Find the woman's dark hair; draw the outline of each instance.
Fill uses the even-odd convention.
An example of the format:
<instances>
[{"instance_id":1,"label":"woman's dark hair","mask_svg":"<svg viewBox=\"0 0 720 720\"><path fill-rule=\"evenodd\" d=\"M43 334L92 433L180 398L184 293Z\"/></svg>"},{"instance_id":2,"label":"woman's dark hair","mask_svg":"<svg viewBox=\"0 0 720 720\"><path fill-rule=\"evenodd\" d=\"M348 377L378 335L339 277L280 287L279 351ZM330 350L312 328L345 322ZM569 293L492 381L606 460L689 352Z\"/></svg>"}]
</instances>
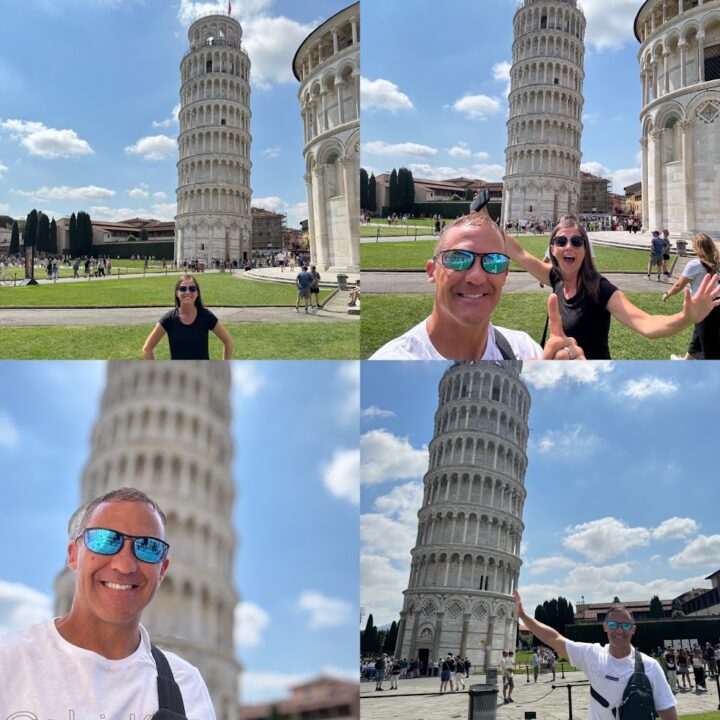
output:
<instances>
[{"instance_id":1,"label":"woman's dark hair","mask_svg":"<svg viewBox=\"0 0 720 720\"><path fill-rule=\"evenodd\" d=\"M572 215L564 215L560 219L550 235L549 247L552 248L555 237L561 229L576 228L579 234L584 240L585 255L578 274L578 291L583 290L595 303L599 298L599 286L601 277L596 268L592 256L589 239L585 229L576 216ZM551 249L549 253L553 267L558 270L559 265Z\"/></svg>"},{"instance_id":2,"label":"woman's dark hair","mask_svg":"<svg viewBox=\"0 0 720 720\"><path fill-rule=\"evenodd\" d=\"M201 297L200 287L195 278L191 275L184 275L177 280L175 287L175 291L174 295L176 308L180 306L180 302L177 294L180 286L186 280L192 280L192 283L197 287L197 291L194 305L198 309L202 309L203 305Z\"/></svg>"}]
</instances>

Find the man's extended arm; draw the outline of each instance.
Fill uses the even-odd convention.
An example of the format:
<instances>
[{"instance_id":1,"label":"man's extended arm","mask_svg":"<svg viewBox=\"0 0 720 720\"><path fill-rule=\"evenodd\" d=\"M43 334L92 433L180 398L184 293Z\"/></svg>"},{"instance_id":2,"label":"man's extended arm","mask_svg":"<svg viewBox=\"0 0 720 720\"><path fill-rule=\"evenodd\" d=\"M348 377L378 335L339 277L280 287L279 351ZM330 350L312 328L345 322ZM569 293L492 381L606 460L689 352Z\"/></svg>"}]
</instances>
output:
<instances>
[{"instance_id":1,"label":"man's extended arm","mask_svg":"<svg viewBox=\"0 0 720 720\"><path fill-rule=\"evenodd\" d=\"M661 720L679 720L676 706L673 706L664 710L656 710Z\"/></svg>"},{"instance_id":2,"label":"man's extended arm","mask_svg":"<svg viewBox=\"0 0 720 720\"><path fill-rule=\"evenodd\" d=\"M531 617L525 612L520 594L517 589L514 591L516 612L517 617L522 620L527 628L542 642L550 647L561 657L568 658L566 643L566 638L556 630L538 621Z\"/></svg>"}]
</instances>

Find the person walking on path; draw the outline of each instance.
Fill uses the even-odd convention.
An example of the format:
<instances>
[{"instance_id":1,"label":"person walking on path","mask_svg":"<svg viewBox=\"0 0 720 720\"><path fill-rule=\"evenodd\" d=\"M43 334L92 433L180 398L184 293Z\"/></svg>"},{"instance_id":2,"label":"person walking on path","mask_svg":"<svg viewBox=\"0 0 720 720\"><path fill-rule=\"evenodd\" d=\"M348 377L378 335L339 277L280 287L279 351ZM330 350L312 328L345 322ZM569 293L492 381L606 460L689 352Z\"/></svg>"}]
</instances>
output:
<instances>
[{"instance_id":1,"label":"person walking on path","mask_svg":"<svg viewBox=\"0 0 720 720\"><path fill-rule=\"evenodd\" d=\"M657 279L659 283L661 280L661 269L663 261L663 257L665 250L665 240L660 237L660 232L656 229L652 234L650 249L650 256L648 265L648 269L646 277L649 280L654 267L657 266Z\"/></svg>"},{"instance_id":2,"label":"person walking on path","mask_svg":"<svg viewBox=\"0 0 720 720\"><path fill-rule=\"evenodd\" d=\"M540 664L538 655L537 648L534 648L532 654L532 663L534 683L537 683L539 671L539 666Z\"/></svg>"},{"instance_id":3,"label":"person walking on path","mask_svg":"<svg viewBox=\"0 0 720 720\"><path fill-rule=\"evenodd\" d=\"M466 687L463 678L463 674L465 670L465 666L464 662L460 656L455 657L455 671L454 675L455 689L458 690L458 685L461 685L464 691Z\"/></svg>"},{"instance_id":4,"label":"person walking on path","mask_svg":"<svg viewBox=\"0 0 720 720\"><path fill-rule=\"evenodd\" d=\"M303 265L301 268L301 272L297 275L296 280L297 294L296 305L294 309L295 312L299 312L299 303L302 298L304 300L305 308L305 313L309 313L308 304L309 306L310 290L310 286L314 277L308 270L307 266Z\"/></svg>"},{"instance_id":5,"label":"person walking on path","mask_svg":"<svg viewBox=\"0 0 720 720\"><path fill-rule=\"evenodd\" d=\"M514 681L513 677L514 669L514 660L512 651L503 651L503 658L500 663L503 679L503 696L505 704L513 703L512 694L514 687Z\"/></svg>"},{"instance_id":6,"label":"person walking on path","mask_svg":"<svg viewBox=\"0 0 720 720\"><path fill-rule=\"evenodd\" d=\"M320 310L319 295L319 285L321 278L320 273L316 269L316 265L311 265L309 271L313 278L310 284L310 293L311 297L310 302L310 307L314 307ZM315 302L313 305L313 296Z\"/></svg>"}]
</instances>

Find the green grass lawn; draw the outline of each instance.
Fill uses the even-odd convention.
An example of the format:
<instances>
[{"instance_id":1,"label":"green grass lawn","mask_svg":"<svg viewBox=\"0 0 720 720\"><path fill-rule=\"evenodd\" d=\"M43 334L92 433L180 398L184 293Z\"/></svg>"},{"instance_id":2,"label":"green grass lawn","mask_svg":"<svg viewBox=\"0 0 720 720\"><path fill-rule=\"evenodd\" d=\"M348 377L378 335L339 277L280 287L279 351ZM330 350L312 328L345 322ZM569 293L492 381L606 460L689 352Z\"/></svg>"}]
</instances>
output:
<instances>
[{"instance_id":1,"label":"green grass lawn","mask_svg":"<svg viewBox=\"0 0 720 720\"><path fill-rule=\"evenodd\" d=\"M134 274L143 273L143 263L139 261L122 260L112 264L112 277L115 278L119 275ZM25 278L24 268L10 267L6 269L10 275L15 277L16 282L20 282ZM177 269L167 268L167 271L160 266L151 266L146 269L146 274L165 274L168 272L179 272ZM61 265L58 269L58 278L73 278L73 269ZM46 280L48 279L46 270L42 267L36 266L34 276L36 280ZM82 264L78 272L80 278L84 278L84 267Z\"/></svg>"},{"instance_id":2,"label":"green grass lawn","mask_svg":"<svg viewBox=\"0 0 720 720\"><path fill-rule=\"evenodd\" d=\"M5 359L142 359L141 349L153 326L153 324L126 326L86 326L7 328L0 329L0 344ZM357 359L359 351L359 323L293 323L289 324L227 323L226 327L234 341L234 359ZM211 333L210 338L210 356L214 359L222 359L222 343ZM156 359L169 359L169 348L167 340L163 338L155 350Z\"/></svg>"},{"instance_id":3,"label":"green grass lawn","mask_svg":"<svg viewBox=\"0 0 720 720\"><path fill-rule=\"evenodd\" d=\"M364 360L383 344L400 335L431 313L434 299L432 295L365 296L363 301L360 356ZM669 359L671 353L684 355L693 331L691 327L672 337L653 340L644 338L613 319L610 332L610 350L614 359ZM506 293L503 297L493 316L493 322L499 326L525 331L539 343L545 323L547 295L539 293ZM630 300L645 311L654 314L670 314L682 308L680 302L663 303L658 293L626 293Z\"/></svg>"},{"instance_id":4,"label":"green grass lawn","mask_svg":"<svg viewBox=\"0 0 720 720\"><path fill-rule=\"evenodd\" d=\"M360 250L361 266L362 270L384 269L409 269L422 270L434 251L435 240L420 240L416 242L390 242L374 244L370 243L362 244ZM596 262L600 272L647 272L648 251L613 247L595 246ZM548 236L520 236L518 240L528 252L539 258L543 257L548 244ZM511 270L520 270L516 263L511 263Z\"/></svg>"},{"instance_id":5,"label":"green grass lawn","mask_svg":"<svg viewBox=\"0 0 720 720\"><path fill-rule=\"evenodd\" d=\"M75 283L52 284L21 287L0 287L0 307L70 307L163 306L172 307L177 276L128 279L108 279ZM297 289L291 284L256 281L235 278L228 274L209 274L198 277L204 304L210 306L264 306L273 305L288 306L295 303ZM321 289L320 299L323 303L331 293Z\"/></svg>"}]
</instances>

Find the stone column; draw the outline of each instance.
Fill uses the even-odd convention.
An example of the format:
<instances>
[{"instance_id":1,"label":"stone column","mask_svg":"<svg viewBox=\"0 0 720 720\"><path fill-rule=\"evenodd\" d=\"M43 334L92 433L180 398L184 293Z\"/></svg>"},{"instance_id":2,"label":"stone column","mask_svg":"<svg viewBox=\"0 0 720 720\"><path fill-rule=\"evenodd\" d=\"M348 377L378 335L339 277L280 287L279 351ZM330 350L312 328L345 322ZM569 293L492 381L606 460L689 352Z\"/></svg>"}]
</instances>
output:
<instances>
[{"instance_id":1,"label":"stone column","mask_svg":"<svg viewBox=\"0 0 720 720\"><path fill-rule=\"evenodd\" d=\"M344 81L339 80L336 84L337 89L338 107L338 121L340 125L345 124L344 109L344 100L343 89L345 85Z\"/></svg>"},{"instance_id":2,"label":"stone column","mask_svg":"<svg viewBox=\"0 0 720 720\"><path fill-rule=\"evenodd\" d=\"M321 102L321 106L322 132L328 131L329 127L326 99L328 92L324 89L320 92Z\"/></svg>"},{"instance_id":3,"label":"stone column","mask_svg":"<svg viewBox=\"0 0 720 720\"><path fill-rule=\"evenodd\" d=\"M404 639L405 630L406 626L406 612L401 610L400 615L400 620L398 628L397 639L394 654L395 658L402 658L403 656L402 651Z\"/></svg>"},{"instance_id":4,"label":"stone column","mask_svg":"<svg viewBox=\"0 0 720 720\"><path fill-rule=\"evenodd\" d=\"M471 615L467 613L463 615L463 622L460 651L460 657L465 657L467 649L467 639L469 627L470 619Z\"/></svg>"},{"instance_id":5,"label":"stone column","mask_svg":"<svg viewBox=\"0 0 720 720\"><path fill-rule=\"evenodd\" d=\"M646 137L642 137L640 141L642 157L642 192L641 203L642 225L646 230L649 228L649 188L648 184L649 176L649 168L648 163L649 159L648 148L648 141Z\"/></svg>"},{"instance_id":6,"label":"stone column","mask_svg":"<svg viewBox=\"0 0 720 720\"><path fill-rule=\"evenodd\" d=\"M311 262L318 264L315 234L314 199L313 182L313 177L311 173L304 174L306 189L306 193L308 200L308 228L309 242L311 257Z\"/></svg>"},{"instance_id":7,"label":"stone column","mask_svg":"<svg viewBox=\"0 0 720 720\"><path fill-rule=\"evenodd\" d=\"M662 141L664 130L661 128L656 128L650 133L653 140L653 152L654 166L653 170L654 196L654 216L652 220L654 229L663 227L663 210L662 201L663 197L662 186Z\"/></svg>"},{"instance_id":8,"label":"stone column","mask_svg":"<svg viewBox=\"0 0 720 720\"><path fill-rule=\"evenodd\" d=\"M693 129L694 121L692 118L679 123L682 132L683 168L685 203L683 235L686 233L690 236L695 230L694 174L693 159Z\"/></svg>"},{"instance_id":9,"label":"stone column","mask_svg":"<svg viewBox=\"0 0 720 720\"><path fill-rule=\"evenodd\" d=\"M318 255L316 264L326 270L330 265L329 243L328 239L327 214L325 184L325 167L316 165L313 169L314 180L313 183L313 189L316 194L313 202L316 215L317 224L316 228L316 250Z\"/></svg>"},{"instance_id":10,"label":"stone column","mask_svg":"<svg viewBox=\"0 0 720 720\"><path fill-rule=\"evenodd\" d=\"M439 657L441 637L442 627L443 622L444 612L437 611L436 614L436 618L435 629L432 653L431 657L436 659Z\"/></svg>"},{"instance_id":11,"label":"stone column","mask_svg":"<svg viewBox=\"0 0 720 720\"><path fill-rule=\"evenodd\" d=\"M333 29L332 31L333 49L333 54L337 54L339 50L337 29Z\"/></svg>"},{"instance_id":12,"label":"stone column","mask_svg":"<svg viewBox=\"0 0 720 720\"><path fill-rule=\"evenodd\" d=\"M494 616L491 609L491 613L489 617L486 644L486 650L484 662L484 668L487 669L490 665L490 661L492 653L493 644L494 622Z\"/></svg>"},{"instance_id":13,"label":"stone column","mask_svg":"<svg viewBox=\"0 0 720 720\"><path fill-rule=\"evenodd\" d=\"M680 53L680 86L684 88L687 84L686 55L687 43L682 39L678 42L678 46ZM680 0L680 1L682 5L682 0ZM680 11L682 13L682 7Z\"/></svg>"},{"instance_id":14,"label":"stone column","mask_svg":"<svg viewBox=\"0 0 720 720\"><path fill-rule=\"evenodd\" d=\"M419 611L413 611L412 614L413 624L410 642L410 646L408 656L410 658L414 658L417 654L417 639L419 620Z\"/></svg>"},{"instance_id":15,"label":"stone column","mask_svg":"<svg viewBox=\"0 0 720 720\"><path fill-rule=\"evenodd\" d=\"M698 75L698 82L705 82L704 64L704 41L705 37L704 33L700 32L696 35L698 44L697 51Z\"/></svg>"},{"instance_id":16,"label":"stone column","mask_svg":"<svg viewBox=\"0 0 720 720\"><path fill-rule=\"evenodd\" d=\"M353 45L357 44L358 42L357 31L357 19L352 17L351 21L352 41Z\"/></svg>"},{"instance_id":17,"label":"stone column","mask_svg":"<svg viewBox=\"0 0 720 720\"><path fill-rule=\"evenodd\" d=\"M663 91L665 95L670 91L669 80L669 50L666 49L663 53L663 71L664 75L663 82ZM663 9L665 10L665 5Z\"/></svg>"}]
</instances>

